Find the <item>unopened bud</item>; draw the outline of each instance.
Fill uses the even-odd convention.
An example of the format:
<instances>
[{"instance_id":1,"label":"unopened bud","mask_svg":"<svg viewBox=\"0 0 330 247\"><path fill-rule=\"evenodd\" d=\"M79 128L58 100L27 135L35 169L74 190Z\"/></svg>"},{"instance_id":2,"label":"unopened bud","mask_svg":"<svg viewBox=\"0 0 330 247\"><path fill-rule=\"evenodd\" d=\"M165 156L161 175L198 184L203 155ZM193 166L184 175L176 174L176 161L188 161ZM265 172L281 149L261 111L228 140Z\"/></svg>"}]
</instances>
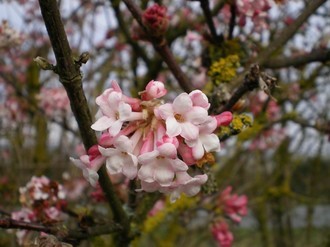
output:
<instances>
[{"instance_id":1,"label":"unopened bud","mask_svg":"<svg viewBox=\"0 0 330 247\"><path fill-rule=\"evenodd\" d=\"M81 63L86 64L90 57L90 56L89 52L83 52L79 57L79 63Z\"/></svg>"},{"instance_id":2,"label":"unopened bud","mask_svg":"<svg viewBox=\"0 0 330 247\"><path fill-rule=\"evenodd\" d=\"M36 62L39 67L44 70L53 70L54 66L48 62L45 58L39 56L35 58L34 57L34 62Z\"/></svg>"},{"instance_id":3,"label":"unopened bud","mask_svg":"<svg viewBox=\"0 0 330 247\"><path fill-rule=\"evenodd\" d=\"M160 36L164 34L167 30L169 22L169 18L167 15L167 9L165 6L161 6L157 4L155 4L146 9L146 10L143 14L142 19L145 26L151 31L153 36Z\"/></svg>"}]
</instances>

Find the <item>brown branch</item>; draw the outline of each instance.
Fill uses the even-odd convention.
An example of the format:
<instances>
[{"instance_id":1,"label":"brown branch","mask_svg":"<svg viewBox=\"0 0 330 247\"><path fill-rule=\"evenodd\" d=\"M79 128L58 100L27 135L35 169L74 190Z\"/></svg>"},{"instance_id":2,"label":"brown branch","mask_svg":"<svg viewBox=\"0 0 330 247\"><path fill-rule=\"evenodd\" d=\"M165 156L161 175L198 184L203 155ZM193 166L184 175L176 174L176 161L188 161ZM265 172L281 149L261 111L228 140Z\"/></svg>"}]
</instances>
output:
<instances>
[{"instance_id":1,"label":"brown branch","mask_svg":"<svg viewBox=\"0 0 330 247\"><path fill-rule=\"evenodd\" d=\"M267 47L259 56L256 62L257 63L261 66L263 66L265 62L269 60L270 56L272 55L288 42L295 34L298 30L306 21L322 4L326 2L326 0L316 0L312 1L308 1L303 11L298 17L291 25L284 28L278 35L276 39L272 42Z\"/></svg>"},{"instance_id":2,"label":"brown branch","mask_svg":"<svg viewBox=\"0 0 330 247\"><path fill-rule=\"evenodd\" d=\"M212 13L210 9L209 2L208 0L199 0L200 2L201 7L203 11L204 17L205 19L212 36L213 41L217 44L222 42L222 37L217 34L216 30L212 17Z\"/></svg>"},{"instance_id":3,"label":"brown branch","mask_svg":"<svg viewBox=\"0 0 330 247\"><path fill-rule=\"evenodd\" d=\"M266 61L264 65L265 68L277 69L282 68L293 66L293 67L297 67L305 65L312 62L326 62L330 60L330 49L329 49L319 48L321 49L314 50L308 54L298 55L290 57L280 57L269 60L271 61Z\"/></svg>"},{"instance_id":4,"label":"brown branch","mask_svg":"<svg viewBox=\"0 0 330 247\"><path fill-rule=\"evenodd\" d=\"M123 0L129 10L141 27L145 32L148 37L149 41L153 44L154 49L158 52L171 71L181 87L184 91L189 92L193 90L192 85L187 77L180 67L175 59L173 54L170 49L164 37L154 37L147 29L144 25L142 21L142 17L143 11L131 0Z\"/></svg>"},{"instance_id":5,"label":"brown branch","mask_svg":"<svg viewBox=\"0 0 330 247\"><path fill-rule=\"evenodd\" d=\"M243 95L249 91L253 91L255 89L259 87L259 81L260 75L259 66L257 65L253 65L250 70L250 72L246 75L243 83L239 86L225 105L221 108L219 112L229 111Z\"/></svg>"},{"instance_id":6,"label":"brown branch","mask_svg":"<svg viewBox=\"0 0 330 247\"><path fill-rule=\"evenodd\" d=\"M100 225L89 227L82 229L69 230L65 228L57 226L47 226L40 224L35 223L16 220L9 218L2 218L0 221L0 228L9 229L16 229L34 231L47 233L56 236L59 240L64 242L76 244L83 240L93 237L112 233L117 232L122 230L121 226L113 222L108 224Z\"/></svg>"},{"instance_id":7,"label":"brown branch","mask_svg":"<svg viewBox=\"0 0 330 247\"><path fill-rule=\"evenodd\" d=\"M83 89L82 84L82 76L80 70L80 65L74 61L61 18L56 0L39 0L40 8L54 52L56 58L57 64L54 71L59 74L59 79L65 88L69 98L72 110L77 121L82 139L86 150L97 144L97 139L95 133L90 127L92 123L91 115ZM129 222L126 214L122 207L121 203L115 192L104 165L103 165L98 172L99 176L99 182L103 191L112 210L113 216L115 221L121 224L124 230L123 236L127 237L129 230Z\"/></svg>"},{"instance_id":8,"label":"brown branch","mask_svg":"<svg viewBox=\"0 0 330 247\"><path fill-rule=\"evenodd\" d=\"M230 6L230 11L231 15L230 19L228 35L228 39L231 40L233 38L233 34L236 22L236 4L234 3L233 2Z\"/></svg>"}]
</instances>

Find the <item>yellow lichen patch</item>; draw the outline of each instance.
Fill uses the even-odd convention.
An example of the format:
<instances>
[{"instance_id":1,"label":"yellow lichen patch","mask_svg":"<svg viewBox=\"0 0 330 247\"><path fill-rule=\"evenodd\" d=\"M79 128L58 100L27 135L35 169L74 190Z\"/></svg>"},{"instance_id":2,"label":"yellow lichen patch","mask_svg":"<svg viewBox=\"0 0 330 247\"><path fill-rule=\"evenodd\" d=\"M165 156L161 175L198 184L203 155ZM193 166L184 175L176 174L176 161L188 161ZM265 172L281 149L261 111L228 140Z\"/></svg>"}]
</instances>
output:
<instances>
[{"instance_id":1,"label":"yellow lichen patch","mask_svg":"<svg viewBox=\"0 0 330 247\"><path fill-rule=\"evenodd\" d=\"M236 70L239 66L239 57L236 55L230 55L228 56L220 59L212 63L212 64L208 72L208 74L211 78L214 84L218 85L221 83L226 83L232 80L236 75Z\"/></svg>"},{"instance_id":2,"label":"yellow lichen patch","mask_svg":"<svg viewBox=\"0 0 330 247\"><path fill-rule=\"evenodd\" d=\"M212 166L215 162L215 159L213 154L211 153L206 152L202 158L196 162L196 165L201 168L202 166L206 164L211 164Z\"/></svg>"},{"instance_id":3,"label":"yellow lichen patch","mask_svg":"<svg viewBox=\"0 0 330 247\"><path fill-rule=\"evenodd\" d=\"M253 126L252 125L252 118L249 116L245 114L241 114L239 115L234 115L231 124L228 126L222 126L218 134L218 135L220 138L224 138L228 137L232 135L236 135L247 129L247 127Z\"/></svg>"}]
</instances>

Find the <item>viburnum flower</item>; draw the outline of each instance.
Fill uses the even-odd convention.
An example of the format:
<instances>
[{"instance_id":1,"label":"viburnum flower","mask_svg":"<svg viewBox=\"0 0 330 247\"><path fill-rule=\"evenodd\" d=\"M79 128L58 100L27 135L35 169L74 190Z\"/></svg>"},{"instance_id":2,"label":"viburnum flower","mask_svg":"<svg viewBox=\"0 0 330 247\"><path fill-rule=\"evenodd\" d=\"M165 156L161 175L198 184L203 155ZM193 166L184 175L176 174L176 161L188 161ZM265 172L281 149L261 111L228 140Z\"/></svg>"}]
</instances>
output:
<instances>
[{"instance_id":1,"label":"viburnum flower","mask_svg":"<svg viewBox=\"0 0 330 247\"><path fill-rule=\"evenodd\" d=\"M157 81L151 80L147 85L145 90L140 93L142 101L143 100L148 100L160 98L168 93L163 83L159 81Z\"/></svg>"},{"instance_id":2,"label":"viburnum flower","mask_svg":"<svg viewBox=\"0 0 330 247\"><path fill-rule=\"evenodd\" d=\"M20 209L22 210L12 212L11 214L11 218L14 220L22 221L27 222L35 222L36 220L36 213L34 212L29 208L24 207ZM25 241L29 232L30 231L24 230L19 230L17 231L16 232L16 237L19 244L22 245Z\"/></svg>"},{"instance_id":3,"label":"viburnum flower","mask_svg":"<svg viewBox=\"0 0 330 247\"><path fill-rule=\"evenodd\" d=\"M96 146L92 146L88 151L88 154L83 155L78 159L70 158L74 165L82 170L84 178L94 187L96 187L99 176L97 172L102 165L103 163L106 159L106 157L102 156L98 149L98 145L94 145Z\"/></svg>"},{"instance_id":4,"label":"viburnum flower","mask_svg":"<svg viewBox=\"0 0 330 247\"><path fill-rule=\"evenodd\" d=\"M122 93L114 91L109 93L109 94L106 102L100 102L99 105L101 110L104 115L101 117L91 126L93 130L102 131L108 129L109 133L113 136L117 135L121 129L124 122L127 121L132 120L133 115L132 108L129 104L125 103L122 97Z\"/></svg>"},{"instance_id":5,"label":"viburnum flower","mask_svg":"<svg viewBox=\"0 0 330 247\"><path fill-rule=\"evenodd\" d=\"M132 154L133 150L133 146L131 141L128 137L124 136L120 136L114 141L113 148L104 148L99 145L99 150L102 155L106 158L106 167L110 174L116 174L121 173L130 179L134 179L137 174L137 165L138 161L136 156Z\"/></svg>"},{"instance_id":6,"label":"viburnum flower","mask_svg":"<svg viewBox=\"0 0 330 247\"><path fill-rule=\"evenodd\" d=\"M85 178L95 185L98 178L97 171L100 167L100 162L105 162L109 174L120 174L129 179L137 179L140 183L140 187L137 191L153 192L157 191L171 195L171 201L175 201L183 193L189 196L195 196L200 190L202 185L206 182L208 177L200 171L192 176L190 166L199 165L212 161L204 157L212 156L211 152L216 152L220 150L220 143L218 137L213 133L219 126L229 124L232 119L232 114L227 112L214 116L209 116L208 111L210 104L206 95L201 90L195 90L190 93L183 93L177 96L172 103L164 103L161 97L166 95L167 91L163 82L152 80L147 84L146 89L139 93L140 98L132 98L125 96L117 83L113 82L112 86L95 99L100 109L96 116L96 122L92 125L93 129L101 132L97 150L89 150L88 154L81 156L79 160L71 159L83 171Z\"/></svg>"},{"instance_id":7,"label":"viburnum flower","mask_svg":"<svg viewBox=\"0 0 330 247\"><path fill-rule=\"evenodd\" d=\"M227 223L223 221L222 221L215 223L212 227L212 232L213 236L218 243L218 246L221 247L231 247L234 239L233 233L229 231Z\"/></svg>"},{"instance_id":8,"label":"viburnum flower","mask_svg":"<svg viewBox=\"0 0 330 247\"><path fill-rule=\"evenodd\" d=\"M230 218L232 220L236 223L238 223L241 221L241 217L246 215L247 213L247 207L248 199L246 195L239 196L236 194L231 194L232 188L233 187L229 186L221 193L219 200L219 204L221 208L222 207L224 211Z\"/></svg>"},{"instance_id":9,"label":"viburnum flower","mask_svg":"<svg viewBox=\"0 0 330 247\"><path fill-rule=\"evenodd\" d=\"M194 106L192 100L187 93L183 93L174 99L173 104L168 103L160 106L157 113L166 123L166 132L168 136L172 137L180 135L187 140L194 140L198 137L199 131L198 125L204 123L208 115L208 113L206 109L200 106Z\"/></svg>"},{"instance_id":10,"label":"viburnum flower","mask_svg":"<svg viewBox=\"0 0 330 247\"><path fill-rule=\"evenodd\" d=\"M176 147L172 144L166 143L159 146L155 151L145 153L139 156L139 163L142 165L138 173L138 178L147 183L151 183L156 182L163 187L167 187L171 185L175 176L177 172L184 171L188 170L188 166L181 160L176 157Z\"/></svg>"},{"instance_id":11,"label":"viburnum flower","mask_svg":"<svg viewBox=\"0 0 330 247\"><path fill-rule=\"evenodd\" d=\"M206 174L200 175L196 175L195 177L191 177L187 172L178 172L177 174L176 172L176 177L174 183L172 184L172 188L168 188L170 189L166 192L170 192L170 200L171 202L175 202L181 196L181 192L188 196L194 196L200 192L201 186L203 184L207 181L208 177Z\"/></svg>"}]
</instances>

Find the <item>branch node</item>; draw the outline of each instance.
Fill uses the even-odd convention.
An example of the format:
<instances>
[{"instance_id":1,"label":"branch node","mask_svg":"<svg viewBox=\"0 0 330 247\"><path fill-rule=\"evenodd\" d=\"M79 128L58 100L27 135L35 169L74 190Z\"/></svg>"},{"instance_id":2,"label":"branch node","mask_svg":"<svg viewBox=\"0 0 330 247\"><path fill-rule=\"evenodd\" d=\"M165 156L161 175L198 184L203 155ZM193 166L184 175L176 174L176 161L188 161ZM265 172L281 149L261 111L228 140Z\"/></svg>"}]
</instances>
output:
<instances>
[{"instance_id":1,"label":"branch node","mask_svg":"<svg viewBox=\"0 0 330 247\"><path fill-rule=\"evenodd\" d=\"M78 66L79 69L82 65L82 64L86 64L90 57L90 56L89 52L83 52L79 57L78 59L74 59L75 64Z\"/></svg>"}]
</instances>

